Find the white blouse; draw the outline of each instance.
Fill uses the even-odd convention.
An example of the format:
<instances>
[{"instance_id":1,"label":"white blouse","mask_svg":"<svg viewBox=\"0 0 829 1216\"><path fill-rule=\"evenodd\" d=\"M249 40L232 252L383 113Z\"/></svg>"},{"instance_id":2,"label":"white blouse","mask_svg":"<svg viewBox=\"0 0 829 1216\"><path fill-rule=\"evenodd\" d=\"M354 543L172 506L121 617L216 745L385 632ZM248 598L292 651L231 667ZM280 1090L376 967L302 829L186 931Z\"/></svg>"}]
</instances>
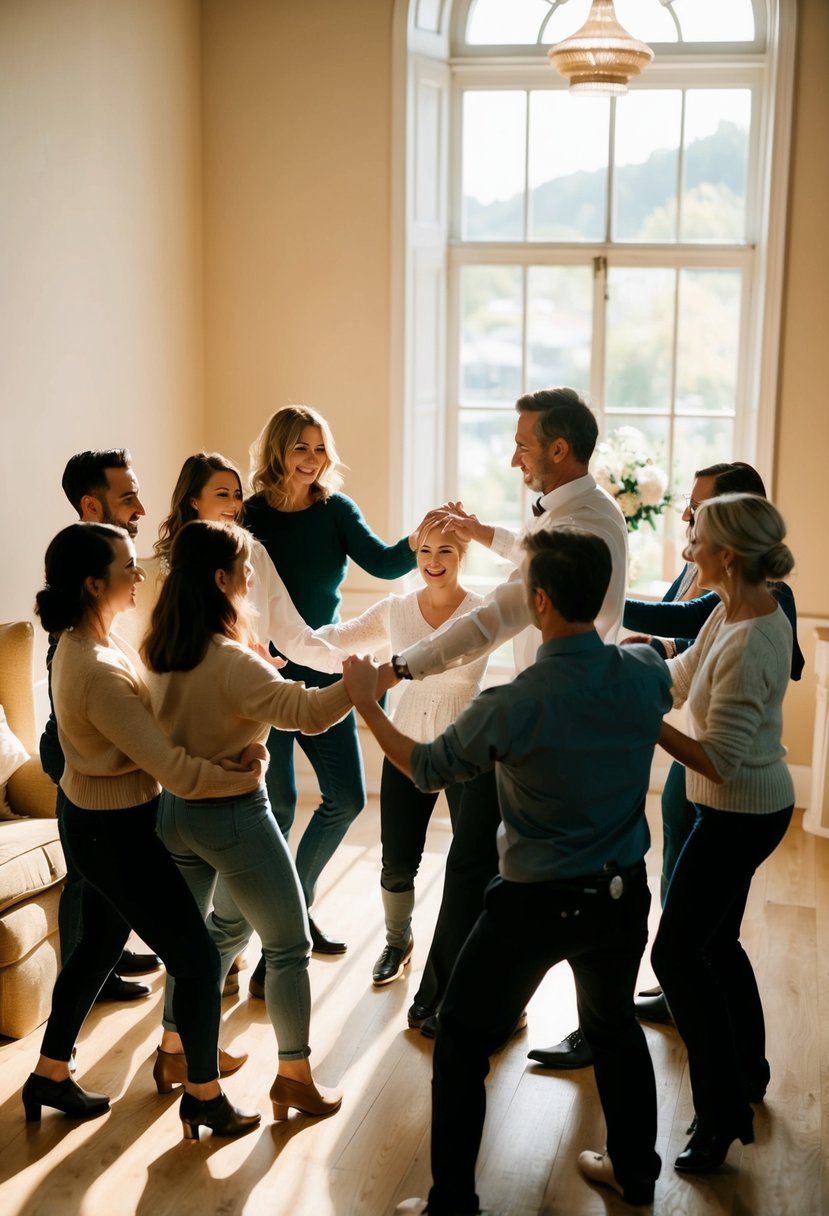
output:
<instances>
[{"instance_id":1,"label":"white blouse","mask_svg":"<svg viewBox=\"0 0 829 1216\"><path fill-rule=\"evenodd\" d=\"M418 591L403 595L390 595L368 609L360 616L344 623L325 626L315 631L316 637L331 642L347 653L373 652L390 643L393 653L399 653L427 636L438 635L454 621L482 603L483 596L468 592L462 602L437 631L423 618L418 601ZM430 742L455 720L463 708L479 693L489 656L485 655L473 661L417 681L406 682L393 715L395 726L417 742Z\"/></svg>"},{"instance_id":2,"label":"white blouse","mask_svg":"<svg viewBox=\"0 0 829 1216\"><path fill-rule=\"evenodd\" d=\"M336 648L336 644L316 635L297 610L267 551L259 541L251 537L253 578L247 597L257 613L254 626L263 645L269 641L291 661L324 673L338 674L342 669L342 661L351 651Z\"/></svg>"}]
</instances>

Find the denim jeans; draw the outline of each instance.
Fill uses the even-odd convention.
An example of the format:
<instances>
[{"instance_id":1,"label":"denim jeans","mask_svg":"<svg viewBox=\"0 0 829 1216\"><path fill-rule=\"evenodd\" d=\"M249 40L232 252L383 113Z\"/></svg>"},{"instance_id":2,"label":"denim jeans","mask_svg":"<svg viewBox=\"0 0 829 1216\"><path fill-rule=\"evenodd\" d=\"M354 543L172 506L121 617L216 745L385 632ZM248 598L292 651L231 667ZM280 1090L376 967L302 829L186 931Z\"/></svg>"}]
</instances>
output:
<instances>
[{"instance_id":1,"label":"denim jeans","mask_svg":"<svg viewBox=\"0 0 829 1216\"><path fill-rule=\"evenodd\" d=\"M382 858L381 873L381 885L386 891L397 892L412 890L422 857L429 821L440 791L422 792L386 758L382 767L380 802ZM454 831L461 803L463 787L460 782L445 789L452 827Z\"/></svg>"},{"instance_id":2,"label":"denim jeans","mask_svg":"<svg viewBox=\"0 0 829 1216\"><path fill-rule=\"evenodd\" d=\"M587 894L574 891L575 883L515 883L496 878L486 890L484 908L460 953L440 1009L433 1064L431 1158L434 1183L429 1196L429 1212L437 1216L478 1213L479 1205L475 1187L475 1170L486 1110L485 1078L489 1070L489 1057L507 1038L548 969L567 958L575 977L580 1025L593 1052L597 1087L607 1127L607 1147L620 1183L657 1178L661 1163L655 1149L657 1119L655 1078L644 1034L636 1019L633 1002L634 985L647 938L647 921L650 899L644 863L624 873L622 896L612 899L607 883Z\"/></svg>"},{"instance_id":3,"label":"denim jeans","mask_svg":"<svg viewBox=\"0 0 829 1216\"><path fill-rule=\"evenodd\" d=\"M695 1110L705 1131L733 1133L751 1119L748 1087L765 1086L770 1075L765 1055L765 1027L762 1007L753 968L738 938L753 873L781 842L792 816L792 807L770 814L732 813L698 805L695 823L673 872L659 928L652 951L652 964L667 998L679 1032L686 1044Z\"/></svg>"},{"instance_id":4,"label":"denim jeans","mask_svg":"<svg viewBox=\"0 0 829 1216\"><path fill-rule=\"evenodd\" d=\"M664 906L669 884L678 859L696 819L696 807L688 799L686 793L686 768L674 760L669 770L662 793L661 802L663 833L663 844L662 867L660 890L662 907Z\"/></svg>"},{"instance_id":5,"label":"denim jeans","mask_svg":"<svg viewBox=\"0 0 829 1216\"><path fill-rule=\"evenodd\" d=\"M434 1010L439 1007L460 951L481 912L487 886L498 873L497 830L501 820L494 769L488 770L467 782L460 783L461 801L453 823L453 838L447 855L441 904L419 988L414 998L415 1003Z\"/></svg>"},{"instance_id":6,"label":"denim jeans","mask_svg":"<svg viewBox=\"0 0 829 1216\"><path fill-rule=\"evenodd\" d=\"M319 876L345 835L348 828L365 804L365 789L362 758L358 741L355 715L352 711L346 718L321 734L309 735L272 729L266 744L271 758L266 780L268 795L273 814L286 840L294 820L297 798L293 752L295 740L310 760L320 785L321 802L314 812L298 845L296 856L296 867L307 908L312 906Z\"/></svg>"},{"instance_id":7,"label":"denim jeans","mask_svg":"<svg viewBox=\"0 0 829 1216\"><path fill-rule=\"evenodd\" d=\"M235 957L247 944L254 929L259 934L267 967L265 981L266 1007L277 1038L280 1060L303 1059L309 1055L310 995L308 964L310 945L307 915L297 875L288 847L273 818L264 787L242 797L200 802L183 800L163 791L158 819L158 832L194 897L220 955L222 984ZM163 1023L166 1029L176 1030L172 1001L174 985L168 982Z\"/></svg>"},{"instance_id":8,"label":"denim jeans","mask_svg":"<svg viewBox=\"0 0 829 1216\"><path fill-rule=\"evenodd\" d=\"M100 989L121 954L131 926L162 959L170 976L176 976L175 1015L184 1045L190 1082L203 1083L216 1079L220 1014L219 957L184 881L155 833L157 798L136 808L89 811L64 800L62 833L75 866L83 878L81 938L57 978L51 1012L42 1044L42 1053L53 1059L68 1061L78 1033Z\"/></svg>"}]
</instances>

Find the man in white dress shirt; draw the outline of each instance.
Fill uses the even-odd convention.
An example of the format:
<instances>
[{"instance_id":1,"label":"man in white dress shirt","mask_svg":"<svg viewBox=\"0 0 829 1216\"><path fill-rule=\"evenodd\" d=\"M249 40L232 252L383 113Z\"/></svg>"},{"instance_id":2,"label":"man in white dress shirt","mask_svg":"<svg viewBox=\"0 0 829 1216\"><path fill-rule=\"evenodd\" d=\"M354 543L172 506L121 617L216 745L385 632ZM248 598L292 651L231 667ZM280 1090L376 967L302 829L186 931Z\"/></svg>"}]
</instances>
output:
<instances>
[{"instance_id":1,"label":"man in white dress shirt","mask_svg":"<svg viewBox=\"0 0 829 1216\"><path fill-rule=\"evenodd\" d=\"M614 642L623 616L628 562L628 540L624 517L613 499L597 485L587 469L599 434L595 416L577 392L570 388L550 388L522 396L516 403L517 421L512 467L520 468L526 486L540 495L533 508L532 532L564 526L580 528L605 540L611 555L612 572L609 586L596 621L596 629L604 642ZM433 1038L436 1012L460 949L481 910L485 887L499 869L494 835L500 821L494 778L488 772L467 783L447 861L442 903L421 985L408 1012L409 1025ZM485 524L459 508L446 519L447 528L485 545L516 564L511 576L491 593L483 604L437 635L423 640L391 659L397 678L419 678L474 660L513 637L516 674L534 663L542 636L531 620L520 568L524 555L518 534Z\"/></svg>"}]
</instances>

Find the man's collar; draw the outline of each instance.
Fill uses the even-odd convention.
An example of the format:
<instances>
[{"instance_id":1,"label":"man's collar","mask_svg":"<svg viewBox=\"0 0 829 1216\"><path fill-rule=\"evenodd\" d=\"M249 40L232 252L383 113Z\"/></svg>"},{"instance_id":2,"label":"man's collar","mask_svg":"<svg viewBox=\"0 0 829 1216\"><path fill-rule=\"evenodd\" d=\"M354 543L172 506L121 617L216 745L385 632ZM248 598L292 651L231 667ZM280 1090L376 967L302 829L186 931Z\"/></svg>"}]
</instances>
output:
<instances>
[{"instance_id":1,"label":"man's collar","mask_svg":"<svg viewBox=\"0 0 829 1216\"><path fill-rule=\"evenodd\" d=\"M596 484L591 474L587 473L581 477L565 483L542 495L538 501L543 510L548 511L555 506L565 503L595 488Z\"/></svg>"},{"instance_id":2,"label":"man's collar","mask_svg":"<svg viewBox=\"0 0 829 1216\"><path fill-rule=\"evenodd\" d=\"M554 638L542 643L537 652L537 657L539 658L562 654L574 654L603 648L605 644L594 629L586 632Z\"/></svg>"}]
</instances>

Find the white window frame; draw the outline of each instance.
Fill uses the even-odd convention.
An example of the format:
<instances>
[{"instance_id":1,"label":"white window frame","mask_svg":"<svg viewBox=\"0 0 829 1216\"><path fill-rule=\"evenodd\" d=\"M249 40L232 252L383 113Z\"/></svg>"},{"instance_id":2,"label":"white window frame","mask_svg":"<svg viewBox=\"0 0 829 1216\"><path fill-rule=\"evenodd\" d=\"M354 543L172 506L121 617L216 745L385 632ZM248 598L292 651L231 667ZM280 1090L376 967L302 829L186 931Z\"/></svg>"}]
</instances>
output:
<instances>
[{"instance_id":1,"label":"white window frame","mask_svg":"<svg viewBox=\"0 0 829 1216\"><path fill-rule=\"evenodd\" d=\"M614 265L654 265L667 252L676 266L740 264L745 274L743 299L735 451L756 465L774 494L774 455L787 202L793 102L796 0L760 0L764 20L758 24L758 38L766 36L766 50L719 46L704 55L689 55L682 46L667 46L634 88L743 86L753 88L758 109L748 156L758 184L748 197L745 246L639 246L626 242L559 246L540 243L460 242L460 161L456 140L461 92L467 87L516 88L551 87L551 71L541 51L529 56L524 48L461 48L451 54L450 32L462 30L468 3L449 0L396 0L393 69L392 305L391 399L392 403L392 466L402 470L392 487L392 511L402 525L416 516L422 505L456 493L457 412L450 402L458 387L458 268L473 261L542 265L556 257L558 264L579 264L593 257L612 257ZM442 224L446 258L439 270L450 302L430 367L435 441L443 449L436 451L431 480L412 455L406 440L418 431L419 421L414 381L418 357L418 328L414 305L417 245L424 229L416 216L415 93L417 77L438 69L449 72L446 101L453 147L450 155L443 141L435 168L437 193L446 208L430 237L436 249ZM600 334L594 333L593 367L603 366ZM678 70L694 66L693 79L678 80Z\"/></svg>"}]
</instances>

